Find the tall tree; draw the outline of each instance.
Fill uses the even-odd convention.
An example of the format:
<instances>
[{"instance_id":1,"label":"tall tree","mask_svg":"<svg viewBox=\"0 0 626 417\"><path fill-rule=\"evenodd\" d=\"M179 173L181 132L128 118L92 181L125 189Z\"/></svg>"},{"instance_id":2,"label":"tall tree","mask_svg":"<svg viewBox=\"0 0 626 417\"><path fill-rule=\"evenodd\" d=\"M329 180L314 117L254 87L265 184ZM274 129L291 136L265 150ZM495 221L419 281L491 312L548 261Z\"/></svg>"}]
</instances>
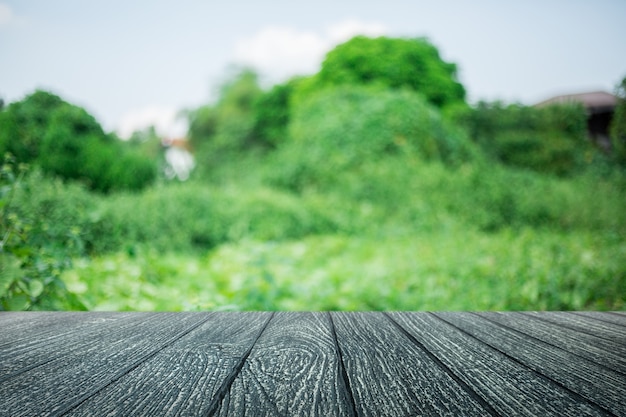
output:
<instances>
[{"instance_id":1,"label":"tall tree","mask_svg":"<svg viewBox=\"0 0 626 417\"><path fill-rule=\"evenodd\" d=\"M317 89L321 86L332 86L344 84L357 84L376 85L385 88L412 90L423 94L430 103L440 108L456 102L462 102L465 97L465 89L457 80L457 65L442 60L436 47L424 38L411 39L383 37L373 38L358 36L334 48L327 54L320 71L315 77L311 88Z\"/></svg>"}]
</instances>

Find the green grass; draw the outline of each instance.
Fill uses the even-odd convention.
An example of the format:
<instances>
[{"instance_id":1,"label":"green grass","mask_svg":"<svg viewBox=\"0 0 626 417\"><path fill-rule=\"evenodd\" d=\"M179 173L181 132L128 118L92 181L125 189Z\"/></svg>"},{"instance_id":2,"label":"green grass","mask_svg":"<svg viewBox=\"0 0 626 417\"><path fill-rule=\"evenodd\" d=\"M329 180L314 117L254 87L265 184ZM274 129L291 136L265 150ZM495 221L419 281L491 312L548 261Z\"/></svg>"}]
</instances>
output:
<instances>
[{"instance_id":1,"label":"green grass","mask_svg":"<svg viewBox=\"0 0 626 417\"><path fill-rule=\"evenodd\" d=\"M514 310L625 309L626 277L623 261L626 257L626 242L596 237L593 233L559 234L528 229L487 233L454 227L412 236L384 237L314 236L295 241L272 242L246 241L223 245L203 257L171 253L165 255L148 251L131 256L121 253L79 262L63 277L69 289L83 297L88 307L98 310L195 310L215 309L246 310Z\"/></svg>"}]
</instances>

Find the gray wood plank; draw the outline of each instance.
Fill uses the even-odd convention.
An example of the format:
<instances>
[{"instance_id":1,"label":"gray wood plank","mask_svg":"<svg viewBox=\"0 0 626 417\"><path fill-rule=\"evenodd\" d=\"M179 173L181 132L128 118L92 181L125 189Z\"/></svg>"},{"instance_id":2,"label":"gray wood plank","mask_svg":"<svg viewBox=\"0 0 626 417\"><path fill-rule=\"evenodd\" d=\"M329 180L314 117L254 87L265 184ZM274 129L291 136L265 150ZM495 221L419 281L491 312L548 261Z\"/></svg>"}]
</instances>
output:
<instances>
[{"instance_id":1,"label":"gray wood plank","mask_svg":"<svg viewBox=\"0 0 626 417\"><path fill-rule=\"evenodd\" d=\"M594 415L626 415L626 381L623 356L626 315L582 312L570 313L275 313L245 313L0 313L0 416L69 415L314 415Z\"/></svg>"},{"instance_id":2,"label":"gray wood plank","mask_svg":"<svg viewBox=\"0 0 626 417\"><path fill-rule=\"evenodd\" d=\"M626 312L596 312L580 311L575 312L570 313L572 314L588 317L599 321L614 324L619 326L626 327Z\"/></svg>"},{"instance_id":3,"label":"gray wood plank","mask_svg":"<svg viewBox=\"0 0 626 417\"><path fill-rule=\"evenodd\" d=\"M19 344L24 340L32 340L45 338L57 334L62 331L64 327L73 327L77 325L81 322L88 321L88 317L81 312L55 312L51 314L50 312L0 312L0 327L2 331L0 334L0 348L14 344ZM120 314L107 312L105 313L94 313L103 316L110 316Z\"/></svg>"},{"instance_id":4,"label":"gray wood plank","mask_svg":"<svg viewBox=\"0 0 626 417\"><path fill-rule=\"evenodd\" d=\"M581 402L578 397L554 382L510 359L505 355L432 315L420 313L392 313L388 315L419 341L467 384L472 387L496 409L498 413L504 416L518 415L523 416L600 416L607 415L604 411L585 402Z\"/></svg>"},{"instance_id":5,"label":"gray wood plank","mask_svg":"<svg viewBox=\"0 0 626 417\"><path fill-rule=\"evenodd\" d=\"M132 416L139 415L154 416L202 416L211 408L218 391L242 359L245 353L253 344L270 317L269 313L249 313L212 313L207 321L187 336L173 343L139 366L104 388L70 411L73 416L92 416L113 415Z\"/></svg>"},{"instance_id":6,"label":"gray wood plank","mask_svg":"<svg viewBox=\"0 0 626 417\"><path fill-rule=\"evenodd\" d=\"M103 344L107 346L117 343L124 343L140 328L147 328L152 329L160 323L161 316L150 313L123 314L115 315L96 313L83 314L79 317L73 316L69 317L64 313L48 313L62 325L49 325L53 329L49 332L23 331L28 337L19 337L14 341L6 343L0 349L0 382L12 377L19 373L33 369L41 365L77 352L84 354L99 352ZM64 348L56 350L50 348L60 342Z\"/></svg>"},{"instance_id":7,"label":"gray wood plank","mask_svg":"<svg viewBox=\"0 0 626 417\"><path fill-rule=\"evenodd\" d=\"M602 313L594 312L592 316L581 312L523 312L523 314L532 316L541 320L548 321L556 324L561 327L596 336L604 339L613 341L623 346L626 346L626 317L621 321L617 315L617 322L612 322L614 315L607 313Z\"/></svg>"},{"instance_id":8,"label":"gray wood plank","mask_svg":"<svg viewBox=\"0 0 626 417\"><path fill-rule=\"evenodd\" d=\"M479 315L510 327L555 346L599 364L626 376L626 344L595 336L558 325L555 321L546 321L541 318L549 314L537 316L510 312L506 313L490 312L480 312ZM598 329L587 328L589 331L594 330L599 333ZM553 320L559 320L557 315Z\"/></svg>"},{"instance_id":9,"label":"gray wood plank","mask_svg":"<svg viewBox=\"0 0 626 417\"><path fill-rule=\"evenodd\" d=\"M381 313L332 313L343 361L356 407L359 416L408 416L412 415L435 416L451 416L496 415L488 405L482 404L479 398L451 376L442 366L420 347L411 342L394 324Z\"/></svg>"},{"instance_id":10,"label":"gray wood plank","mask_svg":"<svg viewBox=\"0 0 626 417\"><path fill-rule=\"evenodd\" d=\"M241 372L233 384L228 396L224 401L218 415L229 416L260 415L273 416L351 416L351 405L345 396L345 390L339 369L340 365L331 329L328 313L282 312L277 314L255 345Z\"/></svg>"},{"instance_id":11,"label":"gray wood plank","mask_svg":"<svg viewBox=\"0 0 626 417\"><path fill-rule=\"evenodd\" d=\"M595 363L519 332L515 329L498 324L476 314L464 313L442 313L434 313L444 320L465 331L483 342L522 364L581 396L581 400L597 405L616 415L626 415L626 404L623 400L626 396L626 381L623 375L599 366Z\"/></svg>"},{"instance_id":12,"label":"gray wood plank","mask_svg":"<svg viewBox=\"0 0 626 417\"><path fill-rule=\"evenodd\" d=\"M62 353L61 357L8 379L0 384L0 416L40 416L57 414L107 385L187 333L207 319L206 314L190 313L151 313L160 319L158 324L143 325L139 323L131 334L124 331L124 338L117 337L114 328L108 327L94 350L90 343L75 345L76 339L70 338L70 344L59 338L49 345L49 350L52 355ZM114 342L106 342L110 337Z\"/></svg>"}]
</instances>

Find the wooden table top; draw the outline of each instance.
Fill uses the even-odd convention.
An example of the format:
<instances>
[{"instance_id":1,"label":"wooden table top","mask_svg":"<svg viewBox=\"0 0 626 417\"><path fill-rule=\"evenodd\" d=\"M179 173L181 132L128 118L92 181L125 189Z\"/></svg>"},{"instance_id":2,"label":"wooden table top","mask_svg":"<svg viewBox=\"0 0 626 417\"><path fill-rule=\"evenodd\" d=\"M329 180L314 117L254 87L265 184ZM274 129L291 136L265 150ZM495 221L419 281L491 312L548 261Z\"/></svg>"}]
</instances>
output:
<instances>
[{"instance_id":1,"label":"wooden table top","mask_svg":"<svg viewBox=\"0 0 626 417\"><path fill-rule=\"evenodd\" d=\"M417 415L482 416L626 416L626 313L568 312L447 313L407 312L380 313L276 312L120 313L104 312L0 312L0 416L92 415L151 416L177 415L202 416L227 415L310 416L413 416Z\"/></svg>"}]
</instances>

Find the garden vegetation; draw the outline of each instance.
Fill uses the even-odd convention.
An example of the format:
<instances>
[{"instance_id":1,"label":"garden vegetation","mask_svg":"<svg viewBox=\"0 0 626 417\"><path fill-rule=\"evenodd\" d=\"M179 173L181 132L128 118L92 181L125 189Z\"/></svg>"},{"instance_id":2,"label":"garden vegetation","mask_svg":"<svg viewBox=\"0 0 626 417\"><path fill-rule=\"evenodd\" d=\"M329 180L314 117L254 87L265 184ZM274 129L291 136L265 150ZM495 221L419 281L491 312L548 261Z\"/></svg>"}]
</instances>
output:
<instances>
[{"instance_id":1,"label":"garden vegetation","mask_svg":"<svg viewBox=\"0 0 626 417\"><path fill-rule=\"evenodd\" d=\"M126 141L104 132L96 120L83 109L42 90L0 109L0 152L5 155L0 180L0 310L79 309L118 310L515 310L626 309L626 179L623 81L612 132L613 152L606 154L587 139L585 109L574 104L539 108L497 102L468 105L453 63L446 63L429 40L356 37L329 52L318 73L263 89L253 69L237 70L224 84L216 101L186 112L197 167L188 182L166 179L160 141L151 130Z\"/></svg>"}]
</instances>

